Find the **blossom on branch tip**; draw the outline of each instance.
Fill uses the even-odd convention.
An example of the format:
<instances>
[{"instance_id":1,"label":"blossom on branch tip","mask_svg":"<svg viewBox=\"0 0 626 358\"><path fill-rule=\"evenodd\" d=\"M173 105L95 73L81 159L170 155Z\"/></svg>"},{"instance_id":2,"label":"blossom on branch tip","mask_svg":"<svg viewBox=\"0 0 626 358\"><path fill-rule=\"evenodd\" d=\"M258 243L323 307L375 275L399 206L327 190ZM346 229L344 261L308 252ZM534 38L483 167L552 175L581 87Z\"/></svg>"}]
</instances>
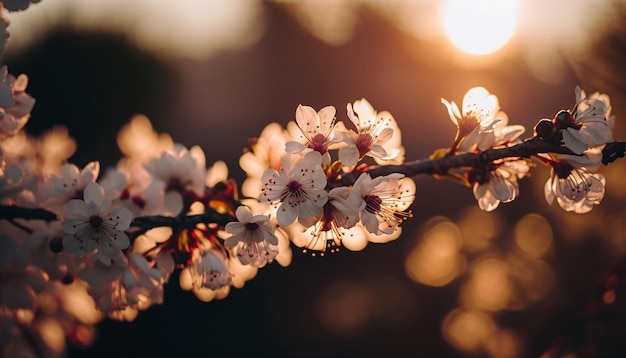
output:
<instances>
[{"instance_id":1,"label":"blossom on branch tip","mask_svg":"<svg viewBox=\"0 0 626 358\"><path fill-rule=\"evenodd\" d=\"M262 176L263 186L259 201L278 205L277 215L278 225L286 226L294 222L297 218L301 221L320 215L327 200L327 193L324 189L327 183L326 175L321 166L322 157L320 153L313 151L308 153L294 164L284 161L282 170L267 169Z\"/></svg>"},{"instance_id":2,"label":"blossom on branch tip","mask_svg":"<svg viewBox=\"0 0 626 358\"><path fill-rule=\"evenodd\" d=\"M241 206L236 209L236 216L239 222L230 222L225 226L225 230L233 236L225 240L225 246L234 250L236 255L242 264L258 267L263 267L267 263L272 261L278 253L278 239L275 235L273 226L271 225L269 217L264 215L253 215L249 208Z\"/></svg>"},{"instance_id":3,"label":"blossom on branch tip","mask_svg":"<svg viewBox=\"0 0 626 358\"><path fill-rule=\"evenodd\" d=\"M63 239L63 246L69 252L75 255L81 255L98 249L98 257L105 263L109 262L112 256L129 247L130 242L124 230L128 229L132 218L130 211L125 208L111 208L111 199L105 197L102 188L96 183L91 182L84 190L84 200L71 200L68 204L65 219L61 224L66 235Z\"/></svg>"},{"instance_id":4,"label":"blossom on branch tip","mask_svg":"<svg viewBox=\"0 0 626 358\"><path fill-rule=\"evenodd\" d=\"M393 116L387 111L377 113L365 98L355 101L353 105L349 103L347 105L347 115L356 128L356 132L351 130L343 133L343 140L348 146L339 149L339 158L342 164L347 167L352 167L365 156L371 156L379 165L401 164L404 160L404 148L401 144L401 132Z\"/></svg>"},{"instance_id":5,"label":"blossom on branch tip","mask_svg":"<svg viewBox=\"0 0 626 358\"><path fill-rule=\"evenodd\" d=\"M576 213L586 213L592 210L594 205L599 204L604 197L606 180L603 175L594 173L600 165L602 158L602 154L599 149L589 149L581 156L561 154L552 154L546 157L542 157L545 162L552 167L551 176L545 184L544 189L544 193L547 203L552 204L555 198L561 208L567 211L572 211Z\"/></svg>"},{"instance_id":6,"label":"blossom on branch tip","mask_svg":"<svg viewBox=\"0 0 626 358\"><path fill-rule=\"evenodd\" d=\"M465 94L462 104L462 111L460 111L458 105L454 102L449 102L442 97L441 102L446 106L450 118L457 128L457 132L455 142L455 148L467 137L476 130L483 128L486 134L493 128L497 121L506 116L500 109L498 98L483 87L474 87ZM471 139L472 143L468 143L466 147L479 144L478 138Z\"/></svg>"},{"instance_id":7,"label":"blossom on branch tip","mask_svg":"<svg viewBox=\"0 0 626 358\"><path fill-rule=\"evenodd\" d=\"M587 97L584 91L577 87L576 90L577 104L573 113L566 111L562 111L558 113L555 119L556 128L562 131L563 142L565 146L577 154L582 154L585 150L603 145L613 140L612 129L614 125L614 117L610 115L611 109L610 101L609 97L605 94L594 93Z\"/></svg>"},{"instance_id":8,"label":"blossom on branch tip","mask_svg":"<svg viewBox=\"0 0 626 358\"><path fill-rule=\"evenodd\" d=\"M350 195L349 201L355 203L357 201L360 214L360 219L368 232L375 234L390 234L397 229L398 225L412 215L410 211L406 211L414 200L416 188L415 182L410 178L404 177L403 174L396 173L385 176L377 177L372 179L368 173L362 173L354 184L353 189Z\"/></svg>"}]
</instances>

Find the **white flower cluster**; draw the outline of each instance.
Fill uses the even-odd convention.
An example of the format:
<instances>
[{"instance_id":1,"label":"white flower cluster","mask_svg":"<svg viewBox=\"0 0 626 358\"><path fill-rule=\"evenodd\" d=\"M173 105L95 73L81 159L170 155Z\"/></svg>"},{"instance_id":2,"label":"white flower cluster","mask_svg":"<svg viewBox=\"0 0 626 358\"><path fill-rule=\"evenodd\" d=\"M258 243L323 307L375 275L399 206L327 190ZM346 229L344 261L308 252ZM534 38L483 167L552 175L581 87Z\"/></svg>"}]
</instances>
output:
<instances>
[{"instance_id":1,"label":"white flower cluster","mask_svg":"<svg viewBox=\"0 0 626 358\"><path fill-rule=\"evenodd\" d=\"M613 140L614 116L611 115L611 107L608 95L597 93L588 96L577 86L576 91L576 104L572 111L561 110L552 120L544 119L540 122L546 124L538 134L543 139L558 145L564 145L575 154L562 154L546 153L537 157L551 167L551 177L546 183L544 189L545 197L548 203L552 204L555 198L562 209L579 213L584 213L588 212L603 199L605 191L605 179L602 174L596 173L602 162L602 147Z\"/></svg>"},{"instance_id":2,"label":"white flower cluster","mask_svg":"<svg viewBox=\"0 0 626 358\"><path fill-rule=\"evenodd\" d=\"M551 176L545 184L545 195L547 202L551 204L555 199L564 210L585 214L603 199L605 181L603 175L595 173L602 162L601 148L607 143L613 141L612 130L614 119L610 114L611 107L608 95L596 93L588 97L577 87L576 92L577 104L573 111L560 111L553 120L543 119L536 128L536 133L542 140L571 150L572 154L538 153L535 157L552 168ZM452 147L445 155L461 152L478 152L493 148L506 148L520 143L519 137L525 131L521 125L508 125L508 116L500 110L498 98L480 86L468 91L463 100L463 112L459 111L458 106L443 99L441 100L447 108L451 119L458 129L456 139ZM462 180L473 186L474 194L481 209L488 211L494 210L501 202L506 203L515 199L519 194L518 180L526 176L530 170L528 159L519 157L510 157L490 162L486 167L464 169Z\"/></svg>"},{"instance_id":3,"label":"white flower cluster","mask_svg":"<svg viewBox=\"0 0 626 358\"><path fill-rule=\"evenodd\" d=\"M366 99L362 99L347 105L347 116L357 130L347 129L342 122L336 122L334 106L327 106L316 112L312 107L300 105L296 110L295 121L289 123L286 130L276 124L268 125L251 149L241 157L240 164L249 176L242 190L245 195L257 197L264 206L263 212L280 232L287 235L299 247L324 253L329 249L334 253L342 245L351 250L361 250L370 242L385 242L398 238L400 231L399 224L412 214L406 211L414 199L416 187L412 179L398 173L372 178L366 171L376 164L401 164L404 158L404 149L401 144L400 131L393 117L387 112L376 112ZM354 172L360 175L353 185L341 186L341 177Z\"/></svg>"}]
</instances>

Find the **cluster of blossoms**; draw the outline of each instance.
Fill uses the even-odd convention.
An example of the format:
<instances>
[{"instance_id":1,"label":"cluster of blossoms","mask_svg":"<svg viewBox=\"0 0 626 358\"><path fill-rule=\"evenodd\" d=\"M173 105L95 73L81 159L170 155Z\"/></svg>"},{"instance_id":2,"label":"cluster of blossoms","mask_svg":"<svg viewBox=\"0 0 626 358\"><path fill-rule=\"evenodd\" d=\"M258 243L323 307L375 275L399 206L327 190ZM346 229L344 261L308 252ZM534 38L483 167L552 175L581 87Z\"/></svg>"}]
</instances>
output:
<instances>
[{"instance_id":1,"label":"cluster of blossoms","mask_svg":"<svg viewBox=\"0 0 626 358\"><path fill-rule=\"evenodd\" d=\"M373 165L400 164L404 161L404 149L401 144L400 131L392 115L388 112L376 112L367 100L363 99L347 105L347 116L355 129L347 129L343 123L335 120L336 109L330 105L316 112L312 107L300 105L296 110L295 122L289 122L286 129L275 123L268 125L259 138L241 158L240 164L249 176L243 188L243 195L257 197L261 204L265 204L265 213L278 231L287 233L294 244L307 250L336 252L342 245L351 250L361 250L370 242L387 242L397 238L401 231L400 224L412 214L407 210L414 200L416 186L412 179L398 173L372 178L367 172ZM352 185L342 185L341 178L350 174L359 174Z\"/></svg>"},{"instance_id":2,"label":"cluster of blossoms","mask_svg":"<svg viewBox=\"0 0 626 358\"><path fill-rule=\"evenodd\" d=\"M523 126L508 124L508 118L500 109L497 97L480 87L469 90L460 109L455 103L442 100L458 130L452 147L436 151L430 159L404 164L405 153L398 124L389 112L377 112L365 98L346 105L347 124L336 120L336 109L330 105L317 111L309 106L298 105L294 120L285 127L272 122L251 143L238 163L248 176L240 189L228 175L226 164L220 161L207 168L204 152L199 146L188 148L155 131L146 117L136 116L120 130L117 141L124 158L103 174L97 160L81 168L68 162L77 145L64 128L56 127L38 138L29 137L23 130L36 100L25 92L29 80L24 74L15 78L3 66L0 75L0 342L2 356L28 355L33 352L63 353L66 338L76 344L90 344L94 324L106 316L131 321L142 309L163 302L163 288L177 268L180 272L179 284L205 301L227 296L231 287L241 288L261 268L274 261L287 266L292 260L291 244L315 255L337 252L342 247L358 252L371 243L385 243L399 238L402 222L410 217L416 190L415 181L404 175L439 174L471 187L481 209L488 211L519 196L518 181L528 174L532 157L552 168L551 178L544 185L547 202L557 201L564 210L586 213L603 199L605 179L595 172L603 160L601 148L612 140L613 119L608 96L596 93L589 96L577 88L575 108L539 122L532 139L522 143ZM513 151L533 141L550 145L556 151ZM463 158L498 151L503 154L489 160L469 161ZM438 170L411 171L412 167L430 164ZM13 1L13 9L27 8L30 1ZM33 348L31 336L41 337Z\"/></svg>"},{"instance_id":3,"label":"cluster of blossoms","mask_svg":"<svg viewBox=\"0 0 626 358\"><path fill-rule=\"evenodd\" d=\"M576 88L576 104L573 110L563 110L557 113L553 119L543 119L535 126L535 137L560 149L566 148L570 153L533 153L532 157L551 167L551 175L545 185L545 198L550 205L556 199L562 209L579 213L586 213L602 200L604 194L605 178L600 174L595 173L603 162L601 150L605 144L613 141L612 129L614 124L609 97L604 94L595 93L588 97L580 88ZM436 152L439 157L452 155L456 153L471 152L477 153L489 149L512 147L522 142L518 138L525 132L521 125L508 125L508 116L500 110L498 98L481 87L476 87L467 92L463 100L463 108L462 113L454 102L442 101L447 108L451 119L458 129L454 144L449 150ZM511 156L487 162L483 165L463 169L461 173L447 173L473 187L474 194L481 209L488 211L494 210L501 202L506 203L515 199L519 194L518 180L526 176L529 172L530 157Z\"/></svg>"}]
</instances>

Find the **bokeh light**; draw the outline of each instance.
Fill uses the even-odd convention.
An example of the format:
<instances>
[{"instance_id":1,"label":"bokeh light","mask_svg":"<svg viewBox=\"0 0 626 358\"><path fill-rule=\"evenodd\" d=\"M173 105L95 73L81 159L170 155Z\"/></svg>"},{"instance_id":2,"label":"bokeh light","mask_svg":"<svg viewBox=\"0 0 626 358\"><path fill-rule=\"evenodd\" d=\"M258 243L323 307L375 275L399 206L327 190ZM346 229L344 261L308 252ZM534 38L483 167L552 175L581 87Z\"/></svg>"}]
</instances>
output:
<instances>
[{"instance_id":1,"label":"bokeh light","mask_svg":"<svg viewBox=\"0 0 626 358\"><path fill-rule=\"evenodd\" d=\"M462 272L465 266L465 261L463 256L459 252L462 244L459 230L456 224L445 218L438 217L430 220L424 226L426 229L419 239L419 243L409 254L405 260L405 269L409 277L417 282L431 286L442 286L448 284Z\"/></svg>"},{"instance_id":2,"label":"bokeh light","mask_svg":"<svg viewBox=\"0 0 626 358\"><path fill-rule=\"evenodd\" d=\"M547 253L551 246L553 238L553 232L550 223L542 216L532 213L526 215L518 221L515 227L515 241L519 248L525 253L533 257L538 258L543 256Z\"/></svg>"}]
</instances>

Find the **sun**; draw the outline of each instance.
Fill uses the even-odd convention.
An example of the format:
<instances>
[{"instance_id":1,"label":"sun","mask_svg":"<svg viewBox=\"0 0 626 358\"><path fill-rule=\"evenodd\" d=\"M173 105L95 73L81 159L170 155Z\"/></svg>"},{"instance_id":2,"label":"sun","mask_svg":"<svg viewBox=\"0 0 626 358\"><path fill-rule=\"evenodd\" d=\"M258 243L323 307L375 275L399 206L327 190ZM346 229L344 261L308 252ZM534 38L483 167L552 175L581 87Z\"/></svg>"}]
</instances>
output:
<instances>
[{"instance_id":1,"label":"sun","mask_svg":"<svg viewBox=\"0 0 626 358\"><path fill-rule=\"evenodd\" d=\"M442 5L441 14L445 33L456 47L465 52L476 55L485 55L496 51L505 45L511 38L516 28L518 0L445 0Z\"/></svg>"}]
</instances>

